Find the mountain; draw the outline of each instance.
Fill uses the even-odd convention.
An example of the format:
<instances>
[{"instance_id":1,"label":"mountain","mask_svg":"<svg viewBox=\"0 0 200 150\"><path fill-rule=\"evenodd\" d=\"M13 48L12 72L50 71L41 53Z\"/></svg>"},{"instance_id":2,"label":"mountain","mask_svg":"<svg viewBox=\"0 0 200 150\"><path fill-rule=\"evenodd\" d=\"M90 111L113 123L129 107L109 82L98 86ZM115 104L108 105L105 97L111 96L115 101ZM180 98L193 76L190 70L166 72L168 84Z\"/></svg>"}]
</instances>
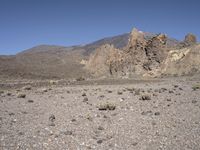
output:
<instances>
[{"instance_id":1,"label":"mountain","mask_svg":"<svg viewBox=\"0 0 200 150\"><path fill-rule=\"evenodd\" d=\"M92 54L90 56L89 60L85 62L85 68L92 74L96 77L107 76L121 78L131 78L136 76L151 77L155 77L175 75L186 75L198 73L200 72L200 45L196 43L196 37L191 34L186 35L184 42L177 42L169 38L164 34L158 34L147 38L146 33L133 29L129 36L129 41L127 45L122 49L118 49L111 45L107 44L100 47Z\"/></svg>"},{"instance_id":2,"label":"mountain","mask_svg":"<svg viewBox=\"0 0 200 150\"><path fill-rule=\"evenodd\" d=\"M144 73L143 69L146 64L150 63L152 65L146 67L146 69L155 70L151 66L157 65L156 61L159 61L156 59L166 59L168 54L169 49L177 49L178 46L182 48L190 46L190 44L182 43L172 38L167 37L165 40L165 44L164 49L168 49L164 53L160 53L159 49L163 49L164 48L154 45L151 46L155 48L148 48L148 52L144 50L146 48L137 37L137 35L135 39L136 43L134 45L134 39L131 46L130 42L133 37L133 32L116 36L105 38L83 46L73 46L69 47L52 45L40 45L21 52L15 55L11 56L0 56L0 77L9 78L42 78L46 79L55 78L59 79L62 78L70 78L89 77L104 76L108 76L112 75L117 77L113 70L117 70L119 76L123 76L127 74L137 74ZM142 38L143 42L149 42L156 37L160 35L146 32L142 32ZM110 64L113 68L108 69L109 67L105 62L108 61L113 62ZM160 56L155 58L152 56L147 57L144 55L155 55L155 53ZM138 64L134 64L133 60L142 61L144 62ZM123 63L116 60L120 58L121 59L125 59ZM98 70L98 74L94 75L95 70ZM146 54L137 54L137 53L145 52ZM137 67L141 72L135 71ZM125 58L125 54L130 56ZM110 58L109 58L111 54L114 55ZM137 49L133 48L137 45ZM137 34L141 32L135 33ZM130 69L123 69L128 68Z\"/></svg>"},{"instance_id":3,"label":"mountain","mask_svg":"<svg viewBox=\"0 0 200 150\"><path fill-rule=\"evenodd\" d=\"M107 43L112 44L119 48L120 48L126 45L128 41L128 34L124 34L122 35L105 38L83 46L74 46L68 47L53 45L40 45L23 51L15 55L11 56L0 56L0 77L9 78L13 77L14 78L77 78L81 76L85 76L88 74L85 70L83 64L80 64L81 60L88 59L90 54L95 51L98 47L103 45Z\"/></svg>"}]
</instances>

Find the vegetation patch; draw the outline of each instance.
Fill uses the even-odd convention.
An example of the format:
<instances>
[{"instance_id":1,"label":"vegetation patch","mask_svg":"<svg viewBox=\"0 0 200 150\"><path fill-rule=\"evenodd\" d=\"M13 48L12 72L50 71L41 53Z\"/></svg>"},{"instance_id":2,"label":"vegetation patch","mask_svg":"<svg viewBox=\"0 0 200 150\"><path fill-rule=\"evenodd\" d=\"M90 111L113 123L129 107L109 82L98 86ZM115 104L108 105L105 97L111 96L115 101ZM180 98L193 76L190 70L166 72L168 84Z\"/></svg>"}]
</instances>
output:
<instances>
[{"instance_id":1,"label":"vegetation patch","mask_svg":"<svg viewBox=\"0 0 200 150\"><path fill-rule=\"evenodd\" d=\"M194 91L197 90L199 90L200 88L200 84L195 84L197 85L193 85L192 88Z\"/></svg>"},{"instance_id":2,"label":"vegetation patch","mask_svg":"<svg viewBox=\"0 0 200 150\"><path fill-rule=\"evenodd\" d=\"M110 102L107 102L99 104L98 109L101 110L115 110L116 109L116 105L114 103Z\"/></svg>"}]
</instances>

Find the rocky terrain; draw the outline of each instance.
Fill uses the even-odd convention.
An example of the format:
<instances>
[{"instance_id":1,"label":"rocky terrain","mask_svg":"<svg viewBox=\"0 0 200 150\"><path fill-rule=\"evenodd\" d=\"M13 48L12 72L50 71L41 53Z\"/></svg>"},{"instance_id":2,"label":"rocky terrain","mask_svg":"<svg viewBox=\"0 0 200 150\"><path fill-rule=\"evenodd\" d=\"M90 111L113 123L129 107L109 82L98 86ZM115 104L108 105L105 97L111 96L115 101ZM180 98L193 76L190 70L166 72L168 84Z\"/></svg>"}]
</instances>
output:
<instances>
[{"instance_id":1,"label":"rocky terrain","mask_svg":"<svg viewBox=\"0 0 200 150\"><path fill-rule=\"evenodd\" d=\"M200 66L200 47L194 34L186 34L184 41L178 41L169 37L164 34L156 34L148 33L133 29L131 33L104 39L98 41L87 45L67 47L59 46L40 45L12 56L0 56L0 150L32 149L37 150L45 149L50 150L86 150L90 149L101 150L200 150L200 143Z\"/></svg>"},{"instance_id":2,"label":"rocky terrain","mask_svg":"<svg viewBox=\"0 0 200 150\"><path fill-rule=\"evenodd\" d=\"M198 44L195 36L191 34L186 35L184 42L171 42L165 34L161 34L155 35L149 38L145 38L145 33L136 29L132 29L134 30L130 33L129 42L124 48L120 49L115 48L114 45L104 45L102 46L92 53L87 62L85 62L86 66L86 69L90 71L95 77L102 76L110 76L120 78L132 78L137 75L147 77L173 76L173 75L177 76L197 74L200 70L199 66L200 62L200 45Z\"/></svg>"},{"instance_id":3,"label":"rocky terrain","mask_svg":"<svg viewBox=\"0 0 200 150\"><path fill-rule=\"evenodd\" d=\"M120 150L124 149L129 150L155 150L153 149L177 150L181 149L186 150L199 150L200 148L200 91L200 82L199 78L189 78L183 77L178 79L174 78L158 80L147 80L143 81L133 80L117 82L90 81L89 83L75 82L70 84L65 81L59 82L49 80L49 84L35 85L36 81L25 81L12 88L8 88L9 82L1 81L4 86L0 92L0 149L4 150L29 149L47 149L51 150L56 149L64 149L75 150L80 149L85 150L89 149L100 150Z\"/></svg>"},{"instance_id":4,"label":"rocky terrain","mask_svg":"<svg viewBox=\"0 0 200 150\"><path fill-rule=\"evenodd\" d=\"M144 57L144 59L147 59L143 51L140 51L141 43L136 43L139 47L135 50L134 43L134 37L136 41L138 35L138 41L143 41L143 45L148 42L149 47L152 40L156 40L156 34L145 32L139 33L139 35L135 29L133 32L112 37L103 39L83 46L76 46L68 47L48 45L40 45L24 51L12 56L0 56L0 77L2 78L37 79L70 79L68 78L74 79L82 77L85 78L109 76L114 77L122 77L129 76L128 73L131 76L137 75L137 71L134 71L135 67L142 71L143 69L143 65L150 63L150 61L139 63L135 59L134 64L132 61L133 57ZM180 42L172 38L167 37L166 40L166 47L168 48L175 47L180 44ZM148 48L148 55L153 55L152 53L159 52L159 58L162 54L159 50L163 44L157 46L157 50L152 51L152 48ZM114 72L115 68L121 66L121 69L118 69L117 73ZM181 46L184 47L189 46L183 42ZM151 65L156 65L156 60L151 60L153 64ZM98 70L101 65L103 65L102 71ZM112 50L112 56L107 52ZM109 60L105 59L108 56L112 57ZM124 63L117 59L122 59L123 56ZM145 65L146 69L150 69L149 66ZM139 51L140 55L134 55ZM97 62L99 65L94 66ZM103 60L100 59L104 56ZM109 64L111 68L109 70Z\"/></svg>"}]
</instances>

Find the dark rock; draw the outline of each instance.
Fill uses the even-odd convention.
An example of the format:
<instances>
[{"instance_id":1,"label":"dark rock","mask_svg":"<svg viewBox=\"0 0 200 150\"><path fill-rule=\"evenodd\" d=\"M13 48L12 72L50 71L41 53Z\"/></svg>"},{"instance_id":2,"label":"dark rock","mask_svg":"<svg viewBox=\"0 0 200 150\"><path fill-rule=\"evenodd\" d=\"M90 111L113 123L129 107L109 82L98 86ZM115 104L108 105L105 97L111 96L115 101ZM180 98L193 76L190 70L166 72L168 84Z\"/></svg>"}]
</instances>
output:
<instances>
[{"instance_id":1,"label":"dark rock","mask_svg":"<svg viewBox=\"0 0 200 150\"><path fill-rule=\"evenodd\" d=\"M88 100L88 98L86 97L84 97L83 102L87 102Z\"/></svg>"},{"instance_id":2,"label":"dark rock","mask_svg":"<svg viewBox=\"0 0 200 150\"><path fill-rule=\"evenodd\" d=\"M160 112L155 112L154 115L156 116L160 115Z\"/></svg>"},{"instance_id":3,"label":"dark rock","mask_svg":"<svg viewBox=\"0 0 200 150\"><path fill-rule=\"evenodd\" d=\"M21 136L25 134L24 132L19 132L18 135Z\"/></svg>"},{"instance_id":4,"label":"dark rock","mask_svg":"<svg viewBox=\"0 0 200 150\"><path fill-rule=\"evenodd\" d=\"M72 131L66 130L68 131L64 131L60 132L63 133L65 135L72 135L74 133Z\"/></svg>"},{"instance_id":5,"label":"dark rock","mask_svg":"<svg viewBox=\"0 0 200 150\"><path fill-rule=\"evenodd\" d=\"M104 129L101 125L100 127L99 125L98 130L104 130Z\"/></svg>"},{"instance_id":6,"label":"dark rock","mask_svg":"<svg viewBox=\"0 0 200 150\"><path fill-rule=\"evenodd\" d=\"M197 100L192 100L192 103L195 104L197 103Z\"/></svg>"},{"instance_id":7,"label":"dark rock","mask_svg":"<svg viewBox=\"0 0 200 150\"><path fill-rule=\"evenodd\" d=\"M31 86L26 86L21 89L25 90L31 90Z\"/></svg>"},{"instance_id":8,"label":"dark rock","mask_svg":"<svg viewBox=\"0 0 200 150\"><path fill-rule=\"evenodd\" d=\"M9 92L8 91L6 95L9 96L11 96L13 94Z\"/></svg>"},{"instance_id":9,"label":"dark rock","mask_svg":"<svg viewBox=\"0 0 200 150\"><path fill-rule=\"evenodd\" d=\"M86 93L82 93L82 96L87 96Z\"/></svg>"},{"instance_id":10,"label":"dark rock","mask_svg":"<svg viewBox=\"0 0 200 150\"><path fill-rule=\"evenodd\" d=\"M4 94L4 91L0 91L0 94Z\"/></svg>"},{"instance_id":11,"label":"dark rock","mask_svg":"<svg viewBox=\"0 0 200 150\"><path fill-rule=\"evenodd\" d=\"M76 119L72 119L71 122L76 122Z\"/></svg>"},{"instance_id":12,"label":"dark rock","mask_svg":"<svg viewBox=\"0 0 200 150\"><path fill-rule=\"evenodd\" d=\"M179 90L183 90L180 86Z\"/></svg>"},{"instance_id":13,"label":"dark rock","mask_svg":"<svg viewBox=\"0 0 200 150\"><path fill-rule=\"evenodd\" d=\"M35 101L31 100L28 100L29 103L33 103Z\"/></svg>"},{"instance_id":14,"label":"dark rock","mask_svg":"<svg viewBox=\"0 0 200 150\"><path fill-rule=\"evenodd\" d=\"M17 98L25 98L26 96L26 94L19 94L18 93Z\"/></svg>"},{"instance_id":15,"label":"dark rock","mask_svg":"<svg viewBox=\"0 0 200 150\"><path fill-rule=\"evenodd\" d=\"M145 115L152 114L152 111L144 111L140 114Z\"/></svg>"},{"instance_id":16,"label":"dark rock","mask_svg":"<svg viewBox=\"0 0 200 150\"><path fill-rule=\"evenodd\" d=\"M170 97L169 99L168 97L167 101L171 101Z\"/></svg>"},{"instance_id":17,"label":"dark rock","mask_svg":"<svg viewBox=\"0 0 200 150\"><path fill-rule=\"evenodd\" d=\"M178 85L174 85L175 88L178 88Z\"/></svg>"},{"instance_id":18,"label":"dark rock","mask_svg":"<svg viewBox=\"0 0 200 150\"><path fill-rule=\"evenodd\" d=\"M112 91L111 90L107 90L108 93L112 93Z\"/></svg>"},{"instance_id":19,"label":"dark rock","mask_svg":"<svg viewBox=\"0 0 200 150\"><path fill-rule=\"evenodd\" d=\"M159 96L155 93L153 93L153 96Z\"/></svg>"},{"instance_id":20,"label":"dark rock","mask_svg":"<svg viewBox=\"0 0 200 150\"><path fill-rule=\"evenodd\" d=\"M42 88L42 92L46 92L44 93L48 92L48 89L44 88L43 90Z\"/></svg>"},{"instance_id":21,"label":"dark rock","mask_svg":"<svg viewBox=\"0 0 200 150\"><path fill-rule=\"evenodd\" d=\"M55 115L51 114L49 118L49 121L54 122L55 118Z\"/></svg>"},{"instance_id":22,"label":"dark rock","mask_svg":"<svg viewBox=\"0 0 200 150\"><path fill-rule=\"evenodd\" d=\"M141 98L141 100L145 101L146 100L151 100L151 99L150 95L143 95Z\"/></svg>"},{"instance_id":23,"label":"dark rock","mask_svg":"<svg viewBox=\"0 0 200 150\"><path fill-rule=\"evenodd\" d=\"M71 91L67 91L68 95L70 92Z\"/></svg>"},{"instance_id":24,"label":"dark rock","mask_svg":"<svg viewBox=\"0 0 200 150\"><path fill-rule=\"evenodd\" d=\"M12 112L8 114L10 115L11 116L12 116L16 114Z\"/></svg>"},{"instance_id":25,"label":"dark rock","mask_svg":"<svg viewBox=\"0 0 200 150\"><path fill-rule=\"evenodd\" d=\"M132 145L135 146L139 143L136 142L133 142Z\"/></svg>"},{"instance_id":26,"label":"dark rock","mask_svg":"<svg viewBox=\"0 0 200 150\"><path fill-rule=\"evenodd\" d=\"M117 93L118 95L122 95L124 93L122 91L118 91Z\"/></svg>"},{"instance_id":27,"label":"dark rock","mask_svg":"<svg viewBox=\"0 0 200 150\"><path fill-rule=\"evenodd\" d=\"M103 140L99 139L101 140L97 140L98 145L99 144L102 144L103 142Z\"/></svg>"}]
</instances>

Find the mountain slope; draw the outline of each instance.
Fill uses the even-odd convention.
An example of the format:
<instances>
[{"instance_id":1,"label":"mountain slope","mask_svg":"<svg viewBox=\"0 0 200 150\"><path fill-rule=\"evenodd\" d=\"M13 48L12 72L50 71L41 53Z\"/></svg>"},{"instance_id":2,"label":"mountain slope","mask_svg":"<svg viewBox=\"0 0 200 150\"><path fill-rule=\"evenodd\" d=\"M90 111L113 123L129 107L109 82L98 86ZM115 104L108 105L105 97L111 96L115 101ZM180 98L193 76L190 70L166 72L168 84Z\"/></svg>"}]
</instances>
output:
<instances>
[{"instance_id":1,"label":"mountain slope","mask_svg":"<svg viewBox=\"0 0 200 150\"><path fill-rule=\"evenodd\" d=\"M147 38L146 33L135 29L131 32L127 46L122 49L118 49L113 46L108 45L102 46L96 50L92 55L91 53L89 60L84 64L86 64L85 68L89 71L96 77L106 76L123 77L127 78L132 77L136 75L141 76L158 77L162 75L186 75L200 72L199 62L200 58L200 47L196 43L196 36L188 34L183 42L175 42L169 38L164 34L160 34Z\"/></svg>"},{"instance_id":2,"label":"mountain slope","mask_svg":"<svg viewBox=\"0 0 200 150\"><path fill-rule=\"evenodd\" d=\"M98 72L109 70L105 74L101 74L104 76L112 72L112 75L115 75L114 70L121 70L120 76L129 72L130 73L134 74L136 68L142 70L137 73L143 72L144 67L149 70L152 70L152 66L160 66L161 64L158 65L157 59L161 60L162 57L166 58L167 54L160 53L160 47L155 48L149 48L150 52L146 52L144 48L141 52L140 48L137 50L133 50L135 46L141 47L141 42L131 46L130 44L131 34L128 33L117 36L105 38L87 45L83 46L76 46L68 47L52 45L40 45L24 51L13 56L0 56L0 77L29 78L78 78L82 76L90 76L92 68L98 70ZM180 46L180 42L176 40L171 38L167 38L165 42L165 49L175 49ZM144 36L144 41L150 41L158 35L146 32L143 32ZM148 55L155 55L155 54L160 56L155 58L152 56L150 60L143 54L148 53ZM111 67L106 65L104 61L110 61L112 68L107 70L106 67ZM142 63L138 63L134 64L132 60L140 62L143 58L144 62ZM110 52L112 56L112 59L107 59ZM124 59L122 64L118 59ZM93 65L88 66L88 61ZM180 47L184 47L188 45L184 44ZM139 55L137 53L145 52ZM129 51L133 51L132 55ZM154 49L154 52L150 50ZM134 39L137 41L139 39Z\"/></svg>"}]
</instances>

